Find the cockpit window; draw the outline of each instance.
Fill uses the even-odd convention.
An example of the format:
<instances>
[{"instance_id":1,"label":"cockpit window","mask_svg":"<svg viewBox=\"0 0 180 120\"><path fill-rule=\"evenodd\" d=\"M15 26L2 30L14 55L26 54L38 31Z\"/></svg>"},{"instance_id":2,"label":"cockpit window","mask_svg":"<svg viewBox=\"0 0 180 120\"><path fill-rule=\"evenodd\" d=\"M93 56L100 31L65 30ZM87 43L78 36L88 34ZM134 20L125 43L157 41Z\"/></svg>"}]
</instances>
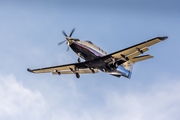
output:
<instances>
[{"instance_id":1,"label":"cockpit window","mask_svg":"<svg viewBox=\"0 0 180 120\"><path fill-rule=\"evenodd\" d=\"M90 41L85 41L91 44L94 44Z\"/></svg>"},{"instance_id":2,"label":"cockpit window","mask_svg":"<svg viewBox=\"0 0 180 120\"><path fill-rule=\"evenodd\" d=\"M78 39L74 39L74 41L81 41Z\"/></svg>"}]
</instances>

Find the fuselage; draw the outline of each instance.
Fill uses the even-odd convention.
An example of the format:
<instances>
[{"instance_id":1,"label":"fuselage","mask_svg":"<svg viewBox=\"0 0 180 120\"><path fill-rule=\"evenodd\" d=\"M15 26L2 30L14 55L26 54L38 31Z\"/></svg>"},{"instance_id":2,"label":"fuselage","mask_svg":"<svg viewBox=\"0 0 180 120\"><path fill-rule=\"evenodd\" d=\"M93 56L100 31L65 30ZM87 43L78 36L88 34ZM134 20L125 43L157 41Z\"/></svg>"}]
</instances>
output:
<instances>
[{"instance_id":1,"label":"fuselage","mask_svg":"<svg viewBox=\"0 0 180 120\"><path fill-rule=\"evenodd\" d=\"M90 41L84 41L76 40L74 41L69 41L69 43L68 43L72 50L80 57L86 61L90 61L100 57L106 56L107 54L106 52L94 44ZM117 77L120 77L122 75L126 77L130 78L131 72L125 69L123 66L119 65L112 64L110 65L107 64L103 61L97 61L97 63L91 66L89 66L90 69L97 68L102 71L109 74L113 75Z\"/></svg>"},{"instance_id":2,"label":"fuselage","mask_svg":"<svg viewBox=\"0 0 180 120\"><path fill-rule=\"evenodd\" d=\"M80 41L75 41L71 44L70 45L70 46L72 49L78 56L87 61L88 60L92 60L98 57L101 57L107 55L107 53L103 50L91 42L89 41L82 41L78 40Z\"/></svg>"}]
</instances>

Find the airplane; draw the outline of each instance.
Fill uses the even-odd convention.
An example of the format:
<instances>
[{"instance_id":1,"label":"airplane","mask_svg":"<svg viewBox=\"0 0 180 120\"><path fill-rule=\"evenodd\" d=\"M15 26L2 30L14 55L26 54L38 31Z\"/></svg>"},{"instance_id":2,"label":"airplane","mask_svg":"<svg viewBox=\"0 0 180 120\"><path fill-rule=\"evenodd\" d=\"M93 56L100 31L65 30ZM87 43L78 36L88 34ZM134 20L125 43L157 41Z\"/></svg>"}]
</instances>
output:
<instances>
[{"instance_id":1,"label":"airplane","mask_svg":"<svg viewBox=\"0 0 180 120\"><path fill-rule=\"evenodd\" d=\"M115 52L110 54L108 54L103 50L94 44L90 41L82 41L78 39L74 38L71 37L75 29L73 29L70 34L69 37L65 32L65 31L62 32L66 38L67 39L63 41L58 44L59 45L63 44L65 41L68 46L67 51L69 50L69 46L78 56L78 62L76 63L61 65L55 66L36 69L31 70L28 67L27 71L34 73L51 73L54 75L71 74L75 74L77 78L80 78L80 74L94 74L99 72L97 71L101 71L103 72L119 78L120 77L122 76L130 79L131 77L133 66L135 63L152 58L154 57L148 54L144 55L145 52L149 50L149 47L159 42L166 40L168 36L161 37L157 37L138 44L129 47ZM85 60L81 62L81 59Z\"/></svg>"}]
</instances>

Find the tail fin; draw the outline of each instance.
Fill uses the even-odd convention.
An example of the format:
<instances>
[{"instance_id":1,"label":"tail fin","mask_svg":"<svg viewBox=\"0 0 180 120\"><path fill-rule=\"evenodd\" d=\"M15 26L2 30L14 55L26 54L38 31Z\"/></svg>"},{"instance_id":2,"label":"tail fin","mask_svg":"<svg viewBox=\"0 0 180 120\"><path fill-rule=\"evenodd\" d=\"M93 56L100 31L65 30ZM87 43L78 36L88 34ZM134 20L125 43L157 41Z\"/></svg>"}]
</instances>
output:
<instances>
[{"instance_id":1,"label":"tail fin","mask_svg":"<svg viewBox=\"0 0 180 120\"><path fill-rule=\"evenodd\" d=\"M130 80L132 72L134 63L131 61L127 61L121 65L123 66L123 67L130 72L128 76L127 76Z\"/></svg>"},{"instance_id":2,"label":"tail fin","mask_svg":"<svg viewBox=\"0 0 180 120\"><path fill-rule=\"evenodd\" d=\"M153 58L153 56L149 55L144 55L142 56L134 57L134 58L130 60L123 63L122 66L127 70L130 72L128 76L125 77L131 78L132 71L133 69L133 65L137 62L138 62L151 58Z\"/></svg>"}]
</instances>

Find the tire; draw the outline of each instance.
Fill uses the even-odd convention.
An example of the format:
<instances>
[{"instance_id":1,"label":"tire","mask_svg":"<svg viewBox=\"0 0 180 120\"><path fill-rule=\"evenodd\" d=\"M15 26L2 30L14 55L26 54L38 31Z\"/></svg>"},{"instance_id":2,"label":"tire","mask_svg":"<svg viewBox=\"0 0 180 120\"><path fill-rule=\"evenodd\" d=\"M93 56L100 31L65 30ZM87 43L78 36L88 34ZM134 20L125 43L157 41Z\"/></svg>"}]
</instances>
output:
<instances>
[{"instance_id":1,"label":"tire","mask_svg":"<svg viewBox=\"0 0 180 120\"><path fill-rule=\"evenodd\" d=\"M76 77L79 78L80 78L80 77L79 73L76 73Z\"/></svg>"}]
</instances>

